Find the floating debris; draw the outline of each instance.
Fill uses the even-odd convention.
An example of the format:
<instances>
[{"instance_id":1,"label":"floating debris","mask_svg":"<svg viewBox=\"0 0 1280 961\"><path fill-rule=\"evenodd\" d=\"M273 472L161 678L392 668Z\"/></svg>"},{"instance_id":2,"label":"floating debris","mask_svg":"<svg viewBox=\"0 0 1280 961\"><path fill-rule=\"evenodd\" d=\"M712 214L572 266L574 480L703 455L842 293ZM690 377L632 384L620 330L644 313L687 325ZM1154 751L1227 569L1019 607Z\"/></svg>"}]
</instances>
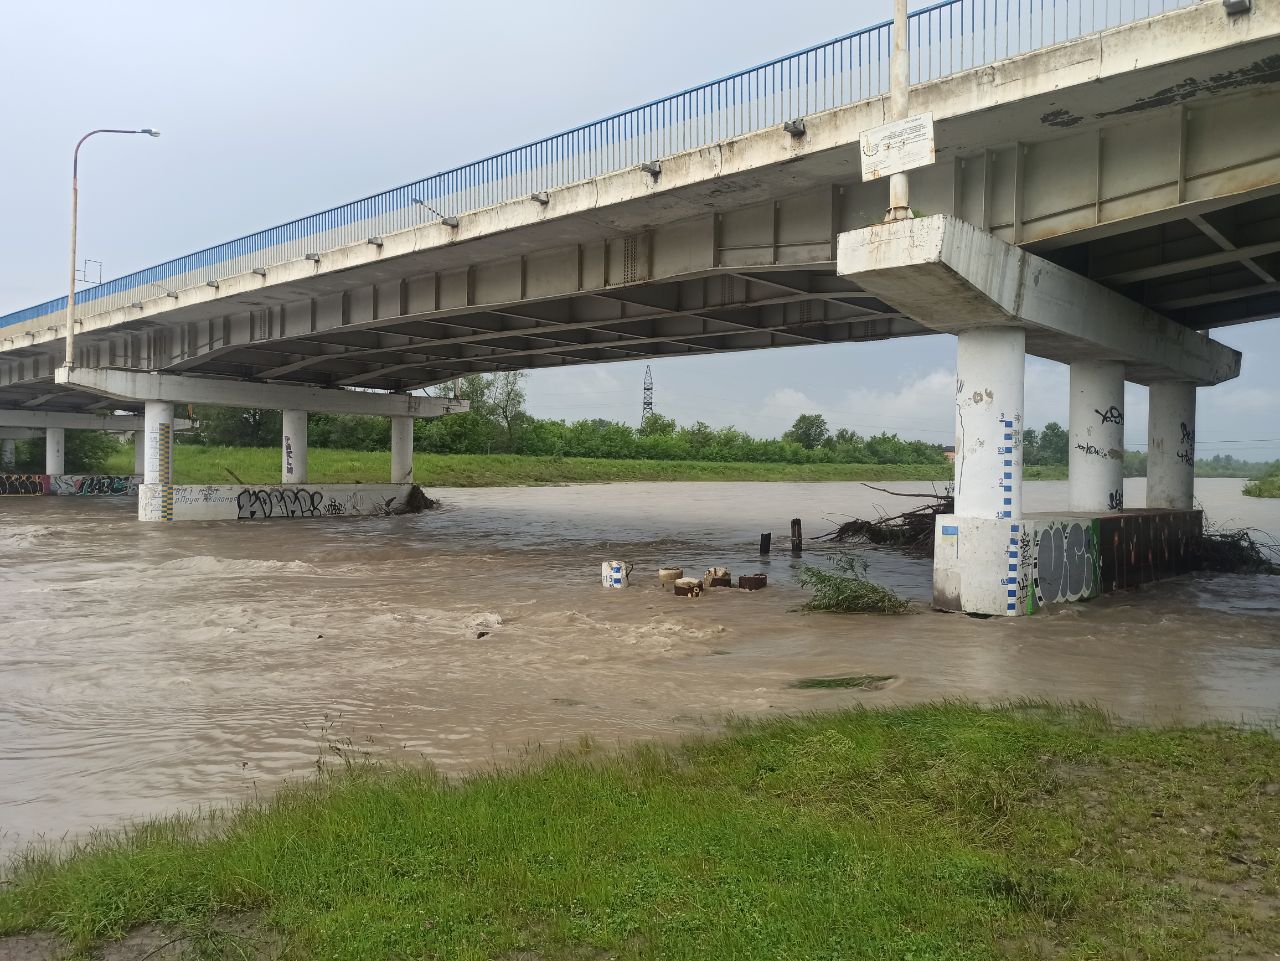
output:
<instances>
[{"instance_id":1,"label":"floating debris","mask_svg":"<svg viewBox=\"0 0 1280 961\"><path fill-rule=\"evenodd\" d=\"M852 675L848 676L801 678L791 683L790 687L797 689L853 689L874 691L882 689L897 678L890 675Z\"/></svg>"},{"instance_id":2,"label":"floating debris","mask_svg":"<svg viewBox=\"0 0 1280 961\"><path fill-rule=\"evenodd\" d=\"M674 581L673 591L676 596L699 597L703 592L703 583L700 579L694 578L683 578L683 577Z\"/></svg>"},{"instance_id":3,"label":"floating debris","mask_svg":"<svg viewBox=\"0 0 1280 961\"><path fill-rule=\"evenodd\" d=\"M1209 530L1203 534L1201 550L1201 570L1226 573L1248 573L1280 575L1280 543L1260 543L1253 535L1263 533L1249 529L1232 530Z\"/></svg>"},{"instance_id":4,"label":"floating debris","mask_svg":"<svg viewBox=\"0 0 1280 961\"><path fill-rule=\"evenodd\" d=\"M749 592L764 589L767 585L767 575L760 573L750 575L741 575L738 580L738 587Z\"/></svg>"},{"instance_id":5,"label":"floating debris","mask_svg":"<svg viewBox=\"0 0 1280 961\"><path fill-rule=\"evenodd\" d=\"M714 567L707 570L703 578L705 588L722 587L732 587L732 579L730 570L722 567Z\"/></svg>"},{"instance_id":6,"label":"floating debris","mask_svg":"<svg viewBox=\"0 0 1280 961\"><path fill-rule=\"evenodd\" d=\"M856 556L843 556L836 561L836 570L825 570L806 565L801 569L800 586L814 590L814 597L803 606L802 610L816 612L883 614L904 614L910 612L910 603L889 589L866 580L867 562Z\"/></svg>"},{"instance_id":7,"label":"floating debris","mask_svg":"<svg viewBox=\"0 0 1280 961\"><path fill-rule=\"evenodd\" d=\"M684 576L683 568L674 567L672 568L658 568L658 578L660 587L665 590L669 587L677 580Z\"/></svg>"},{"instance_id":8,"label":"floating debris","mask_svg":"<svg viewBox=\"0 0 1280 961\"><path fill-rule=\"evenodd\" d=\"M877 545L897 547L916 555L933 557L935 519L937 515L954 513L954 497L949 493L904 493L886 490L864 483L867 488L889 495L926 499L932 502L893 516L884 516L877 520L854 519L840 525L836 530L820 535L816 538L840 543L861 542Z\"/></svg>"}]
</instances>

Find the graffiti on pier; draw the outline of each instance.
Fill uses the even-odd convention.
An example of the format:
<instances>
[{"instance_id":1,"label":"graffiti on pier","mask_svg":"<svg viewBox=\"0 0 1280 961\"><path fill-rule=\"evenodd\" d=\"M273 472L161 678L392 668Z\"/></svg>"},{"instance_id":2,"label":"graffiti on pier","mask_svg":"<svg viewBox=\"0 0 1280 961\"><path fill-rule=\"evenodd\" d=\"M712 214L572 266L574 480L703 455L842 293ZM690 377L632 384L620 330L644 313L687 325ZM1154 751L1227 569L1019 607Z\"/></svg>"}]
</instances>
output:
<instances>
[{"instance_id":1,"label":"graffiti on pier","mask_svg":"<svg viewBox=\"0 0 1280 961\"><path fill-rule=\"evenodd\" d=\"M1066 520L1049 522L1035 530L1035 544L1032 556L1032 595L1027 598L1030 611L1048 604L1086 599L1096 596L1100 589L1100 560L1098 548L1099 538L1097 524L1093 521Z\"/></svg>"},{"instance_id":2,"label":"graffiti on pier","mask_svg":"<svg viewBox=\"0 0 1280 961\"><path fill-rule=\"evenodd\" d=\"M1102 424L1123 424L1123 413L1118 406L1113 405L1106 410L1095 409L1095 413L1099 415Z\"/></svg>"},{"instance_id":3,"label":"graffiti on pier","mask_svg":"<svg viewBox=\"0 0 1280 961\"><path fill-rule=\"evenodd\" d=\"M125 496L137 494L138 477L126 475L51 475L50 480L50 493L65 496Z\"/></svg>"},{"instance_id":4,"label":"graffiti on pier","mask_svg":"<svg viewBox=\"0 0 1280 961\"><path fill-rule=\"evenodd\" d=\"M6 473L0 475L0 495L43 495L49 493L49 474L30 474Z\"/></svg>"},{"instance_id":5,"label":"graffiti on pier","mask_svg":"<svg viewBox=\"0 0 1280 961\"><path fill-rule=\"evenodd\" d=\"M1162 511L1150 513L1121 515L1101 518L1099 522L1099 543L1101 547L1101 583L1106 591L1128 588L1197 570L1200 564L1203 524L1203 514L1198 511Z\"/></svg>"},{"instance_id":6,"label":"graffiti on pier","mask_svg":"<svg viewBox=\"0 0 1280 961\"><path fill-rule=\"evenodd\" d=\"M312 517L340 515L345 512L341 504L333 500L326 502L324 492L298 488L274 488L270 489L245 489L237 495L237 519Z\"/></svg>"},{"instance_id":7,"label":"graffiti on pier","mask_svg":"<svg viewBox=\"0 0 1280 961\"><path fill-rule=\"evenodd\" d=\"M1123 509L1124 505L1123 491L1119 488L1108 493L1108 509L1114 511L1118 511Z\"/></svg>"},{"instance_id":8,"label":"graffiti on pier","mask_svg":"<svg viewBox=\"0 0 1280 961\"><path fill-rule=\"evenodd\" d=\"M1181 434L1177 456L1180 461L1189 466L1194 466L1195 432L1186 422L1180 422Z\"/></svg>"}]
</instances>

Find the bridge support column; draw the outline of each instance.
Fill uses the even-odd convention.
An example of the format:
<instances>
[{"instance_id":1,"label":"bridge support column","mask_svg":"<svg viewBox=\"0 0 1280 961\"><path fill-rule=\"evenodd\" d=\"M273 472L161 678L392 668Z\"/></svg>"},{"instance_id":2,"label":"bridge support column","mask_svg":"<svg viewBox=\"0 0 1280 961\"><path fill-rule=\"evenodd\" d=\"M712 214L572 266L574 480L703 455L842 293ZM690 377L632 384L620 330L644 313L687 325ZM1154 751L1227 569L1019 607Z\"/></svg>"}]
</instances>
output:
<instances>
[{"instance_id":1,"label":"bridge support column","mask_svg":"<svg viewBox=\"0 0 1280 961\"><path fill-rule=\"evenodd\" d=\"M391 480L393 484L413 483L413 418L408 416L391 416Z\"/></svg>"},{"instance_id":2,"label":"bridge support column","mask_svg":"<svg viewBox=\"0 0 1280 961\"><path fill-rule=\"evenodd\" d=\"M969 330L958 333L956 416L955 507L956 516L1007 519L1022 516L1022 444L1025 362L1025 329L1003 325Z\"/></svg>"},{"instance_id":3,"label":"bridge support column","mask_svg":"<svg viewBox=\"0 0 1280 961\"><path fill-rule=\"evenodd\" d=\"M46 461L45 474L65 474L65 428L57 427L48 427L45 432L45 457Z\"/></svg>"},{"instance_id":4,"label":"bridge support column","mask_svg":"<svg viewBox=\"0 0 1280 961\"><path fill-rule=\"evenodd\" d=\"M173 411L173 403L159 401L146 401L144 410L145 434L144 485L172 485Z\"/></svg>"},{"instance_id":5,"label":"bridge support column","mask_svg":"<svg viewBox=\"0 0 1280 961\"><path fill-rule=\"evenodd\" d=\"M16 451L15 440L8 438L0 440L0 470L10 470L14 468L16 464Z\"/></svg>"},{"instance_id":6,"label":"bridge support column","mask_svg":"<svg viewBox=\"0 0 1280 961\"><path fill-rule=\"evenodd\" d=\"M1189 511L1193 507L1194 485L1196 384L1184 381L1156 381L1151 384L1149 394L1149 426L1146 507Z\"/></svg>"},{"instance_id":7,"label":"bridge support column","mask_svg":"<svg viewBox=\"0 0 1280 961\"><path fill-rule=\"evenodd\" d=\"M1080 361L1070 364L1069 445L1069 511L1089 514L1123 510L1123 443L1124 365L1119 361Z\"/></svg>"},{"instance_id":8,"label":"bridge support column","mask_svg":"<svg viewBox=\"0 0 1280 961\"><path fill-rule=\"evenodd\" d=\"M308 462L308 411L287 409L282 412L282 484L298 484L307 482Z\"/></svg>"}]
</instances>

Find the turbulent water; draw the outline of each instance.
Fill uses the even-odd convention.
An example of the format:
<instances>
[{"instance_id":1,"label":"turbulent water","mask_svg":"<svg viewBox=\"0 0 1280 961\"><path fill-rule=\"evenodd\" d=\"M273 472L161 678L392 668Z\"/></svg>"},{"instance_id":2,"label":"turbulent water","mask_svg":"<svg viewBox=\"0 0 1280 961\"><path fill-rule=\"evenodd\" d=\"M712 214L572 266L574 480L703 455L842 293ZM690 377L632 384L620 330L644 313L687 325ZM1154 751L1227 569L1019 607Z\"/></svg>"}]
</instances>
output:
<instances>
[{"instance_id":1,"label":"turbulent water","mask_svg":"<svg viewBox=\"0 0 1280 961\"><path fill-rule=\"evenodd\" d=\"M453 772L589 735L605 742L703 731L730 713L749 715L864 701L881 705L951 695L997 700L1024 695L1089 700L1139 720L1222 718L1272 724L1280 717L1280 578L1202 575L1018 619L981 620L929 612L897 619L798 615L797 562L783 551L762 562L755 549L762 530L784 547L789 518L802 516L807 534L821 533L846 518L913 506L857 484L705 483L434 491L444 508L412 517L165 525L136 523L132 499L0 497L0 850L142 815L233 799L307 772L329 743L391 756L424 757ZM768 591L721 591L690 601L659 591L651 572L659 565L769 573ZM1196 487L1211 522L1280 531L1280 502L1243 498L1237 480L1201 480ZM879 551L867 553L875 579L927 602L929 563ZM828 674L891 674L896 680L876 693L798 690L788 685L798 677ZM613 557L635 563L632 589L610 592L599 587L599 562ZM1024 487L1028 510L1059 509L1066 501L1065 483L1033 482ZM1126 501L1143 503L1140 480L1126 486ZM927 483L884 485L913 492Z\"/></svg>"}]
</instances>

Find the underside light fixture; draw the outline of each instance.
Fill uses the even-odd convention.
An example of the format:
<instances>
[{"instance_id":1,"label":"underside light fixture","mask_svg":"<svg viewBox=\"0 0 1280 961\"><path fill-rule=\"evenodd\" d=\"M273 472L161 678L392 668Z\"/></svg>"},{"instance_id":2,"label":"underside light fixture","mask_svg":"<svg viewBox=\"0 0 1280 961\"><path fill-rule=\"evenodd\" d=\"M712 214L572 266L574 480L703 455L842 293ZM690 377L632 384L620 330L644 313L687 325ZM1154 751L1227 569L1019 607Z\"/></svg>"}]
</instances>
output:
<instances>
[{"instance_id":1,"label":"underside light fixture","mask_svg":"<svg viewBox=\"0 0 1280 961\"><path fill-rule=\"evenodd\" d=\"M445 227L456 228L459 226L459 219L455 216L441 217L441 222Z\"/></svg>"},{"instance_id":2,"label":"underside light fixture","mask_svg":"<svg viewBox=\"0 0 1280 961\"><path fill-rule=\"evenodd\" d=\"M267 274L267 269L259 267L261 268L254 268L252 272L265 278Z\"/></svg>"},{"instance_id":3,"label":"underside light fixture","mask_svg":"<svg viewBox=\"0 0 1280 961\"><path fill-rule=\"evenodd\" d=\"M143 309L144 306L142 301L134 301L129 306L136 309Z\"/></svg>"},{"instance_id":4,"label":"underside light fixture","mask_svg":"<svg viewBox=\"0 0 1280 961\"><path fill-rule=\"evenodd\" d=\"M372 236L367 239L367 244L380 248L383 246L383 239L379 236Z\"/></svg>"},{"instance_id":5,"label":"underside light fixture","mask_svg":"<svg viewBox=\"0 0 1280 961\"><path fill-rule=\"evenodd\" d=\"M1226 13L1230 16L1252 12L1252 0L1223 0L1223 5Z\"/></svg>"},{"instance_id":6,"label":"underside light fixture","mask_svg":"<svg viewBox=\"0 0 1280 961\"><path fill-rule=\"evenodd\" d=\"M549 194L545 191L533 193L530 198L533 201L544 206L549 204Z\"/></svg>"},{"instance_id":7,"label":"underside light fixture","mask_svg":"<svg viewBox=\"0 0 1280 961\"><path fill-rule=\"evenodd\" d=\"M784 131L793 137L797 138L805 136L806 132L806 127L804 118L798 118L784 122L783 127Z\"/></svg>"},{"instance_id":8,"label":"underside light fixture","mask_svg":"<svg viewBox=\"0 0 1280 961\"><path fill-rule=\"evenodd\" d=\"M662 166L660 161L653 161L640 164L640 169L644 172L656 178L661 174Z\"/></svg>"},{"instance_id":9,"label":"underside light fixture","mask_svg":"<svg viewBox=\"0 0 1280 961\"><path fill-rule=\"evenodd\" d=\"M220 288L220 283L217 279L207 281L207 286L216 289Z\"/></svg>"},{"instance_id":10,"label":"underside light fixture","mask_svg":"<svg viewBox=\"0 0 1280 961\"><path fill-rule=\"evenodd\" d=\"M166 291L166 296L173 299L179 299L179 294L175 291Z\"/></svg>"},{"instance_id":11,"label":"underside light fixture","mask_svg":"<svg viewBox=\"0 0 1280 961\"><path fill-rule=\"evenodd\" d=\"M308 253L305 255L305 259L315 262L319 262L321 258L319 253L313 253Z\"/></svg>"}]
</instances>

